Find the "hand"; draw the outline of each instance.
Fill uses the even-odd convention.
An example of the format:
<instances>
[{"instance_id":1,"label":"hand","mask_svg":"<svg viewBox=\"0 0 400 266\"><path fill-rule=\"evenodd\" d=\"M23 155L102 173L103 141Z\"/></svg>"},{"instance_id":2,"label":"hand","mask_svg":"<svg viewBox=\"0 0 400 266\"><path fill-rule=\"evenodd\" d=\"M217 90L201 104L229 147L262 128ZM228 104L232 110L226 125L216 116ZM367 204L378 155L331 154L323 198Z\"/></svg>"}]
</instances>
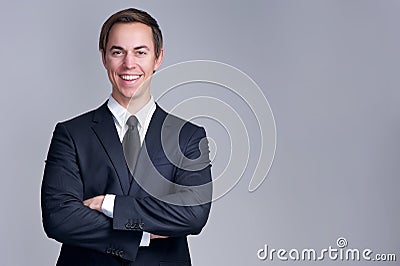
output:
<instances>
[{"instance_id":1,"label":"hand","mask_svg":"<svg viewBox=\"0 0 400 266\"><path fill-rule=\"evenodd\" d=\"M101 207L103 203L105 197L104 195L101 195L91 198L88 199L83 202L84 205L87 206L92 209L102 213L102 211Z\"/></svg>"},{"instance_id":2,"label":"hand","mask_svg":"<svg viewBox=\"0 0 400 266\"><path fill-rule=\"evenodd\" d=\"M163 236L152 234L150 234L150 239L164 239L169 237L167 236Z\"/></svg>"}]
</instances>

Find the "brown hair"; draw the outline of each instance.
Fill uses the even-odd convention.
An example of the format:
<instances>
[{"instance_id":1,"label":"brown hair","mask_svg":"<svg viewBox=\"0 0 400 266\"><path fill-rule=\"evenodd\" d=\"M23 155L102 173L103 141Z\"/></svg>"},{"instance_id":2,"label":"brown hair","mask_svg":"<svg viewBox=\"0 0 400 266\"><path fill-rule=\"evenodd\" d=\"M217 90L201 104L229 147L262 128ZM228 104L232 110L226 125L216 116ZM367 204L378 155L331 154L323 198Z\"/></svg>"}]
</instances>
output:
<instances>
[{"instance_id":1,"label":"brown hair","mask_svg":"<svg viewBox=\"0 0 400 266\"><path fill-rule=\"evenodd\" d=\"M129 9L122 10L114 14L106 20L102 27L99 40L99 49L105 53L109 35L112 26L118 23L133 23L135 22L142 23L152 28L155 55L157 59L161 52L163 45L163 40L161 31L157 22L151 15L144 11L133 8L127 8Z\"/></svg>"}]
</instances>

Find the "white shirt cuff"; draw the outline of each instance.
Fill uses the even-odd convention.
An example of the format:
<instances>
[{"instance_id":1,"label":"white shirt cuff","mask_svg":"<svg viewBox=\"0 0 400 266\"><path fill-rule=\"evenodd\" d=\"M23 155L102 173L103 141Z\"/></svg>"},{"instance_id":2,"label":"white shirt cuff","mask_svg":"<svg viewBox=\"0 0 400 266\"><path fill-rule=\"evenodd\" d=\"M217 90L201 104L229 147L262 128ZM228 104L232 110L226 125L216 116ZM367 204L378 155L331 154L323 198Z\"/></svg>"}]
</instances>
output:
<instances>
[{"instance_id":1,"label":"white shirt cuff","mask_svg":"<svg viewBox=\"0 0 400 266\"><path fill-rule=\"evenodd\" d=\"M103 214L111 218L113 218L114 203L116 195L110 194L106 194L101 207Z\"/></svg>"},{"instance_id":2,"label":"white shirt cuff","mask_svg":"<svg viewBox=\"0 0 400 266\"><path fill-rule=\"evenodd\" d=\"M113 218L113 216L114 204L116 195L112 194L106 194L101 207L103 214L111 218ZM140 244L138 245L143 247L151 245L150 244L150 233L146 232L143 232Z\"/></svg>"},{"instance_id":3,"label":"white shirt cuff","mask_svg":"<svg viewBox=\"0 0 400 266\"><path fill-rule=\"evenodd\" d=\"M143 232L143 233L140 244L138 245L142 247L145 246L149 246L150 242L150 233L146 232Z\"/></svg>"}]
</instances>

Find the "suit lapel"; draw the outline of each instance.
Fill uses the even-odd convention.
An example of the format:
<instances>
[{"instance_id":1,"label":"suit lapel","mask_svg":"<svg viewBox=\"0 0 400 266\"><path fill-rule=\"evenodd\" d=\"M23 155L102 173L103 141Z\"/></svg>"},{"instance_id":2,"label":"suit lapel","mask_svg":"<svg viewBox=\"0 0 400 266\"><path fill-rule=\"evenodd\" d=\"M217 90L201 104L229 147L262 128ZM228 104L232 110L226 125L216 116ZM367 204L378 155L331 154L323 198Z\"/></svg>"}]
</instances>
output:
<instances>
[{"instance_id":1,"label":"suit lapel","mask_svg":"<svg viewBox=\"0 0 400 266\"><path fill-rule=\"evenodd\" d=\"M164 111L157 105L156 109L153 115L147 131L146 133L145 140L144 139L146 149L144 149L141 153L147 150L147 152L150 158L153 158L156 153L157 155L161 149L162 152L161 141L161 132L166 115L167 115L165 111Z\"/></svg>"},{"instance_id":2,"label":"suit lapel","mask_svg":"<svg viewBox=\"0 0 400 266\"><path fill-rule=\"evenodd\" d=\"M152 117L145 137L144 144L139 155L137 163L134 172L134 179L132 183L129 195L140 195L141 191L140 187L137 183L135 179L141 179L145 178L154 170L153 159L163 153L161 142L161 130L165 129L166 125L164 123L167 113L163 110L157 105L154 113Z\"/></svg>"},{"instance_id":3,"label":"suit lapel","mask_svg":"<svg viewBox=\"0 0 400 266\"><path fill-rule=\"evenodd\" d=\"M96 134L104 148L117 173L120 184L124 194L126 195L128 193L130 185L129 171L127 169L125 158L123 152L122 146L119 139L112 116L112 115L107 106L107 102L95 111L93 119L93 123L92 128Z\"/></svg>"}]
</instances>

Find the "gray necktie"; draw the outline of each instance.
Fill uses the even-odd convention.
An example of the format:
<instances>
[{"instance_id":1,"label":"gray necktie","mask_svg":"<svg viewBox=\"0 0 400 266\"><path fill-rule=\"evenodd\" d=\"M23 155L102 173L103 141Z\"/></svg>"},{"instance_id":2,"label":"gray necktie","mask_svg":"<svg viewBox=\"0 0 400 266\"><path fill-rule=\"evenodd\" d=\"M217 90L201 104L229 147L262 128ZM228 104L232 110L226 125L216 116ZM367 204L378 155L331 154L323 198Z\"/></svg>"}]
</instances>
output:
<instances>
[{"instance_id":1,"label":"gray necktie","mask_svg":"<svg viewBox=\"0 0 400 266\"><path fill-rule=\"evenodd\" d=\"M132 115L133 116L130 116L126 123L128 125L128 129L124 136L122 143L124 153L127 164L132 175L133 175L134 170L141 146L140 138L137 126L138 125L138 121L136 117Z\"/></svg>"}]
</instances>

